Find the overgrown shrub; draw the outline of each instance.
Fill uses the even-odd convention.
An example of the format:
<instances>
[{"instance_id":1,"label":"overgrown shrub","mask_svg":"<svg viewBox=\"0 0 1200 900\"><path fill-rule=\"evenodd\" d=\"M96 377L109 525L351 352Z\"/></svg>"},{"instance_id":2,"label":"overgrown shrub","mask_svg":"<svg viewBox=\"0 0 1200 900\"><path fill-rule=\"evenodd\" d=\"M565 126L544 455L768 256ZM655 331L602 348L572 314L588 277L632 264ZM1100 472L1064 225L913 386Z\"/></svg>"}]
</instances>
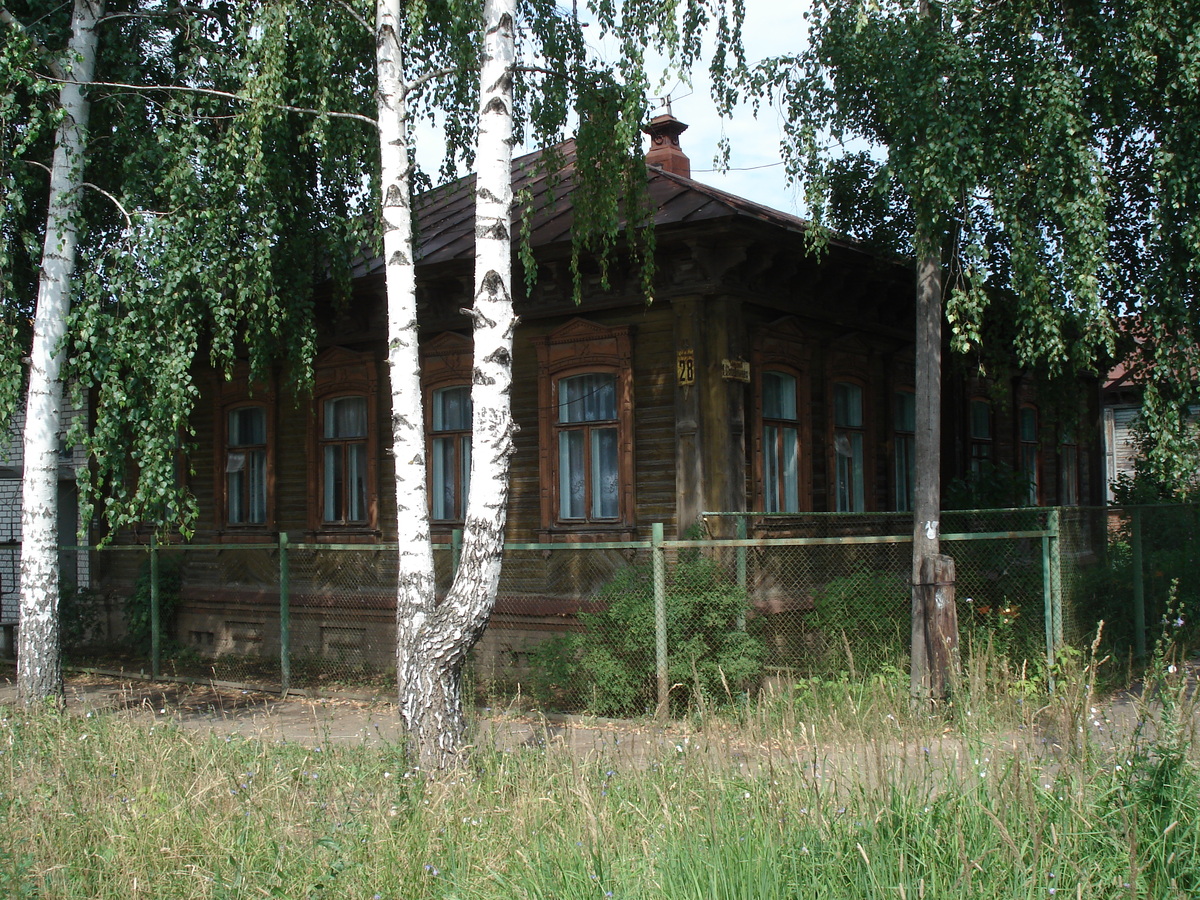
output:
<instances>
[{"instance_id":1,"label":"overgrown shrub","mask_svg":"<svg viewBox=\"0 0 1200 900\"><path fill-rule=\"evenodd\" d=\"M834 656L848 651L850 657L844 663L863 672L863 667L897 663L906 657L909 649L911 630L911 589L901 577L886 571L861 569L849 575L832 579L814 594L813 626L824 634L826 645Z\"/></svg>"},{"instance_id":2,"label":"overgrown shrub","mask_svg":"<svg viewBox=\"0 0 1200 900\"><path fill-rule=\"evenodd\" d=\"M624 569L595 595L597 611L579 614L584 631L552 638L534 652L535 689L544 703L570 703L572 697L594 714L609 716L644 714L655 709L657 690L655 619L651 568L643 565ZM728 701L747 688L760 674L764 651L762 643L740 626L747 612L746 593L729 580L712 560L694 555L681 558L668 580L666 602L666 629L672 708L678 713L696 694L708 701Z\"/></svg>"},{"instance_id":3,"label":"overgrown shrub","mask_svg":"<svg viewBox=\"0 0 1200 900\"><path fill-rule=\"evenodd\" d=\"M151 629L151 563L147 559L140 568L133 592L126 601L125 608L128 647L135 655L148 656L152 650ZM159 556L159 595L161 651L165 654L172 652L176 644L170 637L175 633L174 624L179 602L181 583L181 565L178 557Z\"/></svg>"},{"instance_id":4,"label":"overgrown shrub","mask_svg":"<svg viewBox=\"0 0 1200 900\"><path fill-rule=\"evenodd\" d=\"M98 594L88 588L81 588L72 582L67 581L63 583L60 593L59 607L60 638L63 651L69 652L83 649L104 637L102 625L104 613L103 600Z\"/></svg>"}]
</instances>

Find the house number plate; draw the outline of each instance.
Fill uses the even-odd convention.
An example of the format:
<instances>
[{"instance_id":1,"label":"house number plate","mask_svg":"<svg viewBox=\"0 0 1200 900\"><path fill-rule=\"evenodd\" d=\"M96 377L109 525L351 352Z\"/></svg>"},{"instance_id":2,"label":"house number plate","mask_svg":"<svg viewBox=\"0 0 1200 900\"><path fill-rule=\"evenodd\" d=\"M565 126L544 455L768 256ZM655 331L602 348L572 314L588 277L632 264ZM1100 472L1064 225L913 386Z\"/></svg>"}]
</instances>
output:
<instances>
[{"instance_id":1,"label":"house number plate","mask_svg":"<svg viewBox=\"0 0 1200 900\"><path fill-rule=\"evenodd\" d=\"M692 349L681 349L677 351L677 380L679 385L692 385L695 381L695 370L694 353Z\"/></svg>"}]
</instances>

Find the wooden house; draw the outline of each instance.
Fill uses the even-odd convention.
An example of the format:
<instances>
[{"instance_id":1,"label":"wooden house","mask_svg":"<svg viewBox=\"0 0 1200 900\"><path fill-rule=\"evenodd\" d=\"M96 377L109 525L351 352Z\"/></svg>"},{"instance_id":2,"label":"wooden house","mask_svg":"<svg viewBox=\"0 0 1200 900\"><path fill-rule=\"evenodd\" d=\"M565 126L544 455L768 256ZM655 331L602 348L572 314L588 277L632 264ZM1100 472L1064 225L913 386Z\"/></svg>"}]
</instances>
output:
<instances>
[{"instance_id":1,"label":"wooden house","mask_svg":"<svg viewBox=\"0 0 1200 900\"><path fill-rule=\"evenodd\" d=\"M821 255L808 252L805 221L693 181L678 139L686 125L662 115L651 123L646 173L656 229L657 269L653 302L647 305L636 270L615 265L604 288L597 267L583 260L583 297L574 303L570 260L572 151L563 147L564 177L550 180L530 156L514 162L517 186L533 194L532 245L539 271L531 291L515 285L520 326L515 338L513 413L519 428L512 468L508 541L564 544L647 539L652 523L664 523L669 536L685 536L706 511L904 511L911 505L914 416L914 276L912 266L835 237ZM228 383L213 376L201 405L191 487L201 506L197 543L230 545L186 579L178 638L202 651L270 649L269 607L275 600L273 561L234 549L248 543L275 544L281 531L293 542L373 545L396 541L389 447L383 264L376 259L358 267L349 304L319 300L319 348L312 396L290 398L278 384L251 386L243 373ZM470 445L468 393L472 359L469 320L459 311L470 303L473 263L473 178L425 194L418 204L419 295L434 540L447 544L462 518ZM1031 502L1078 503L1096 499L1101 483L1091 447L1042 417L1034 383L1019 377L1002 388L947 374L944 392L944 480L1002 461L1027 474ZM356 576L357 624L292 640L322 652L365 647L372 629L385 633L392 617L386 561ZM567 590L534 587L501 596L491 633L549 629L576 611L587 574L575 573ZM306 603L321 605L323 577L331 582L345 558L313 562ZM715 519L708 530L733 529Z\"/></svg>"}]
</instances>

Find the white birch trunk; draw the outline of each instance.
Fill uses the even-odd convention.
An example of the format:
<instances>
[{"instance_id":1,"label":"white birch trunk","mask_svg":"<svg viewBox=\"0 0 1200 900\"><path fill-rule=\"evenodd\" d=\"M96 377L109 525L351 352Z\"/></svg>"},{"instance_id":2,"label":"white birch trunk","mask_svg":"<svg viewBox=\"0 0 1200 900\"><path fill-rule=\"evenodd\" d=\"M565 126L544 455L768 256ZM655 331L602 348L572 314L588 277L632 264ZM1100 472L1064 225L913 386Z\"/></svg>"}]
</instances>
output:
<instances>
[{"instance_id":1,"label":"white birch trunk","mask_svg":"<svg viewBox=\"0 0 1200 900\"><path fill-rule=\"evenodd\" d=\"M383 245L388 316L388 359L392 412L392 434L397 508L398 562L397 599L397 672L401 714L408 731L412 732L407 713L410 694L419 687L415 674L426 667L418 654L418 638L428 630L435 606L432 548L430 539L426 481L425 441L420 378L414 244L412 227L409 158L409 130L402 46L402 9L400 0L378 0L376 25L377 43L378 113L380 139Z\"/></svg>"},{"instance_id":2,"label":"white birch trunk","mask_svg":"<svg viewBox=\"0 0 1200 900\"><path fill-rule=\"evenodd\" d=\"M414 472L406 488L398 475L399 503L421 501L420 514L400 515L401 551L397 614L397 670L401 716L417 766L425 770L445 769L457 763L465 735L461 675L467 654L483 633L494 606L499 577L508 498L508 472L514 428L510 410L512 337L515 326L511 300L511 241L510 237L513 65L515 58L513 0L488 0L485 5L485 41L482 61L476 209L476 272L473 310L474 338L472 468L463 548L455 581L441 605L434 604L426 511L423 446L400 451L401 410L414 409L414 423L420 425L419 402L411 405L393 384L393 395L398 469L410 467ZM398 347L398 332L392 333L393 375L398 371L398 348L415 364L415 306L411 326L412 346ZM396 308L391 296L392 252L388 252L389 307ZM422 546L404 549L410 533Z\"/></svg>"},{"instance_id":3,"label":"white birch trunk","mask_svg":"<svg viewBox=\"0 0 1200 900\"><path fill-rule=\"evenodd\" d=\"M77 222L85 158L85 140L90 106L82 88L93 78L97 42L96 27L103 12L103 0L75 0L69 51L70 80L61 87L60 100L65 115L57 131L30 366L23 445L24 460L18 664L19 695L26 704L63 694L58 617L59 598L57 493L62 391L60 376L64 352L63 342L70 305L70 285L76 262Z\"/></svg>"}]
</instances>

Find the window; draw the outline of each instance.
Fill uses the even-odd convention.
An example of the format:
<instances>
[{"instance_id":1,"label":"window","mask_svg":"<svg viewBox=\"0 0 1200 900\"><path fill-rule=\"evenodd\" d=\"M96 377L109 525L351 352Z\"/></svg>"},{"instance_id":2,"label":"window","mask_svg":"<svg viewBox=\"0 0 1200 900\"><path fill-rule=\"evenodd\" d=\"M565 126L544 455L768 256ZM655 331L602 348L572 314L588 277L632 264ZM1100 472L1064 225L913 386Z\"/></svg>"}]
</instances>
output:
<instances>
[{"instance_id":1,"label":"window","mask_svg":"<svg viewBox=\"0 0 1200 900\"><path fill-rule=\"evenodd\" d=\"M548 538L555 531L626 533L633 520L632 384L628 327L608 328L576 318L549 335L534 340L539 359L539 426L543 524Z\"/></svg>"},{"instance_id":2,"label":"window","mask_svg":"<svg viewBox=\"0 0 1200 900\"><path fill-rule=\"evenodd\" d=\"M308 523L313 536L320 540L369 540L377 537L378 499L377 373L379 362L372 353L360 353L341 347L333 347L320 352L314 363L314 395L312 413L308 426Z\"/></svg>"},{"instance_id":3,"label":"window","mask_svg":"<svg viewBox=\"0 0 1200 900\"><path fill-rule=\"evenodd\" d=\"M471 461L472 427L471 381L473 368L473 343L470 337L456 332L444 332L422 343L421 360L424 406L424 425L427 438L427 491L432 529L437 540L449 541L453 530L464 522L467 502Z\"/></svg>"},{"instance_id":4,"label":"window","mask_svg":"<svg viewBox=\"0 0 1200 900\"><path fill-rule=\"evenodd\" d=\"M431 424L430 428L431 484L430 498L431 518L435 521L461 522L464 518L470 479L472 411L469 385L455 385L434 390L431 394Z\"/></svg>"},{"instance_id":5,"label":"window","mask_svg":"<svg viewBox=\"0 0 1200 900\"><path fill-rule=\"evenodd\" d=\"M620 482L617 451L619 429L616 408L616 377L610 374L588 373L560 379L557 384L558 517L562 520L600 521L617 519L619 513Z\"/></svg>"},{"instance_id":6,"label":"window","mask_svg":"<svg viewBox=\"0 0 1200 900\"><path fill-rule=\"evenodd\" d=\"M1030 505L1038 505L1040 501L1040 451L1038 441L1038 417L1036 407L1026 405L1019 408L1018 417L1020 456L1020 468L1026 479L1027 487L1026 502Z\"/></svg>"},{"instance_id":7,"label":"window","mask_svg":"<svg viewBox=\"0 0 1200 900\"><path fill-rule=\"evenodd\" d=\"M752 508L761 512L792 513L811 510L813 504L811 440L811 350L807 334L795 318L790 316L762 324L754 334L751 361L751 376L754 387L753 418L747 433L752 448L751 479L753 489Z\"/></svg>"},{"instance_id":8,"label":"window","mask_svg":"<svg viewBox=\"0 0 1200 900\"><path fill-rule=\"evenodd\" d=\"M267 521L268 496L267 483L267 416L265 407L256 405L236 407L228 411L226 428L225 480L227 523L231 525L264 525Z\"/></svg>"},{"instance_id":9,"label":"window","mask_svg":"<svg viewBox=\"0 0 1200 900\"><path fill-rule=\"evenodd\" d=\"M1073 429L1066 427L1063 431L1059 451L1059 504L1065 506L1074 506L1080 503L1080 488L1079 451Z\"/></svg>"},{"instance_id":10,"label":"window","mask_svg":"<svg viewBox=\"0 0 1200 900\"><path fill-rule=\"evenodd\" d=\"M213 373L213 452L212 456L213 524L219 540L222 534L236 532L236 539L266 540L276 525L275 494L276 394L272 378L262 382L251 381L248 364L236 362L228 378Z\"/></svg>"},{"instance_id":11,"label":"window","mask_svg":"<svg viewBox=\"0 0 1200 900\"><path fill-rule=\"evenodd\" d=\"M323 421L320 452L322 460L322 521L326 524L365 524L368 518L367 499L367 451L368 417L367 398L362 396L345 396L324 400L322 410Z\"/></svg>"},{"instance_id":12,"label":"window","mask_svg":"<svg viewBox=\"0 0 1200 900\"><path fill-rule=\"evenodd\" d=\"M979 476L990 463L992 456L992 433L991 404L988 400L976 399L970 402L969 423L969 467L971 476Z\"/></svg>"},{"instance_id":13,"label":"window","mask_svg":"<svg viewBox=\"0 0 1200 900\"><path fill-rule=\"evenodd\" d=\"M863 390L860 385L848 382L835 382L834 387L834 426L833 441L835 460L835 476L836 512L862 512L865 508L865 488Z\"/></svg>"},{"instance_id":14,"label":"window","mask_svg":"<svg viewBox=\"0 0 1200 900\"><path fill-rule=\"evenodd\" d=\"M894 393L893 426L893 441L895 500L895 508L899 511L910 511L913 507L913 498L915 459L915 392L902 390Z\"/></svg>"},{"instance_id":15,"label":"window","mask_svg":"<svg viewBox=\"0 0 1200 900\"><path fill-rule=\"evenodd\" d=\"M800 446L797 401L797 377L778 371L764 371L762 375L762 452L763 508L765 512L795 512L800 510L799 473L799 454Z\"/></svg>"}]
</instances>

